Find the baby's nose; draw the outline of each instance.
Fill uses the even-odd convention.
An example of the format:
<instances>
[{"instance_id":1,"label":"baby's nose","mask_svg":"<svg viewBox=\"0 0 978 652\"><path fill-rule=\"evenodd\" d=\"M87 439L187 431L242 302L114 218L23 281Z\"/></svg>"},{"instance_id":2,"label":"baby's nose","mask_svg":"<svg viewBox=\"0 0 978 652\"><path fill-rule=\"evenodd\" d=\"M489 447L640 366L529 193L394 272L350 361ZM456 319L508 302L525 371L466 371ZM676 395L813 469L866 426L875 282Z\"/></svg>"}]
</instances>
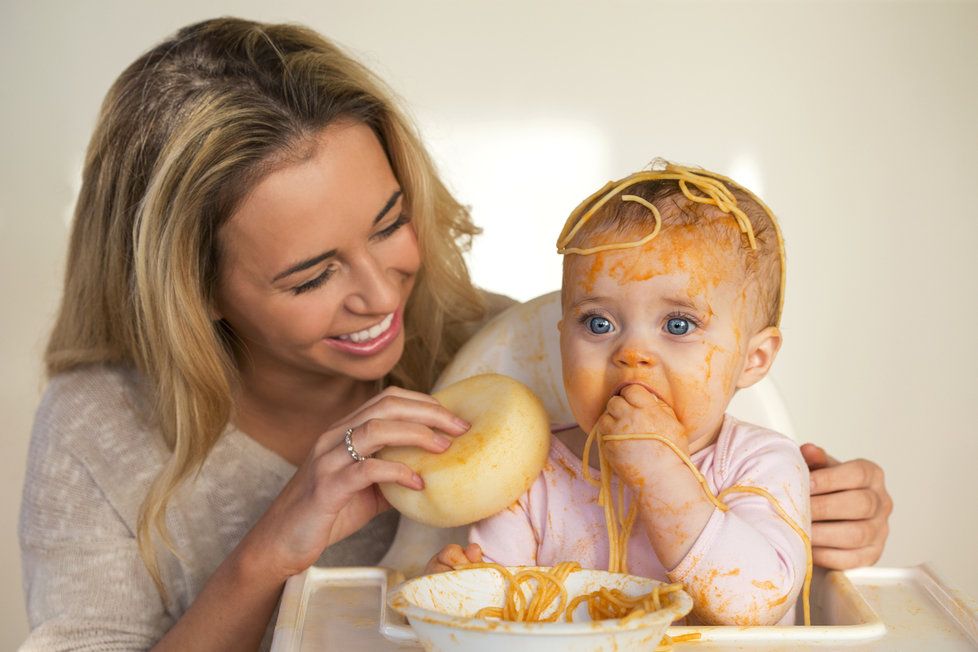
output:
<instances>
[{"instance_id":1,"label":"baby's nose","mask_svg":"<svg viewBox=\"0 0 978 652\"><path fill-rule=\"evenodd\" d=\"M625 367L649 367L655 364L654 356L647 349L632 347L624 347L616 353L616 364Z\"/></svg>"}]
</instances>

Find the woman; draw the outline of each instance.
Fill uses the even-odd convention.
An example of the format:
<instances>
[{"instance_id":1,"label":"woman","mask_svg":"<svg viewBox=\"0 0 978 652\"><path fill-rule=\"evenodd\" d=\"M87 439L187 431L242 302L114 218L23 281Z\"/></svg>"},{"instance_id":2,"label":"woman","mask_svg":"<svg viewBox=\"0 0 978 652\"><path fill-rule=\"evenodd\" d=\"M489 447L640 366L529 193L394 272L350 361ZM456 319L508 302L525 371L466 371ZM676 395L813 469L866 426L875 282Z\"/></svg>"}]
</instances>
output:
<instances>
[{"instance_id":1,"label":"woman","mask_svg":"<svg viewBox=\"0 0 978 652\"><path fill-rule=\"evenodd\" d=\"M285 580L311 565L374 565L389 548L398 521L374 483L395 482L419 490L423 482L405 466L369 457L386 445L416 445L443 452L467 426L425 394L452 355L479 324L506 304L504 298L480 294L471 284L460 253L477 229L438 179L417 137L376 78L319 36L302 28L220 19L188 27L131 64L107 95L89 150L69 251L63 302L46 355L51 380L35 422L20 529L31 636L25 648L250 649L269 644L269 622ZM817 561L835 567L876 561L885 539L889 500L878 467L864 460L837 465L813 447L808 462L827 467L813 474L816 519ZM867 539L851 547L852 532L863 532Z\"/></svg>"}]
</instances>

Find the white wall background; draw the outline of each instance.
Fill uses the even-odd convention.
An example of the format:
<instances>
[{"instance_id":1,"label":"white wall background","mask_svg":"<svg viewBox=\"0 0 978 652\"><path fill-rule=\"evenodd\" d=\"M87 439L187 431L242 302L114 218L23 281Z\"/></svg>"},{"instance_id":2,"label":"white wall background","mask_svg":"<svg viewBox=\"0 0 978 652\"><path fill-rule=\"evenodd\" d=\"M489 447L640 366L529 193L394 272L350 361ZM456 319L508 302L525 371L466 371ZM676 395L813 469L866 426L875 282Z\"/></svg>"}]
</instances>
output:
<instances>
[{"instance_id":1,"label":"white wall background","mask_svg":"<svg viewBox=\"0 0 978 652\"><path fill-rule=\"evenodd\" d=\"M900 566L929 561L972 597L978 596L978 515L974 506L978 432L972 410L978 403L978 282L978 3L844 3L434 2L292 0L288 2L177 0L153 4L102 0L52 2L5 1L0 7L0 407L4 450L0 468L0 648L12 649L26 634L15 532L32 413L41 391L40 356L59 296L69 215L83 153L102 97L115 77L141 52L183 24L222 14L307 24L345 45L386 79L406 101L449 182L486 230L470 257L474 276L485 287L524 299L557 287L560 267L552 243L569 209L603 182L640 168L657 154L733 175L760 192L781 217L789 254L784 350L774 372L800 432L842 458L865 456L883 464L896 505L884 564Z\"/></svg>"}]
</instances>

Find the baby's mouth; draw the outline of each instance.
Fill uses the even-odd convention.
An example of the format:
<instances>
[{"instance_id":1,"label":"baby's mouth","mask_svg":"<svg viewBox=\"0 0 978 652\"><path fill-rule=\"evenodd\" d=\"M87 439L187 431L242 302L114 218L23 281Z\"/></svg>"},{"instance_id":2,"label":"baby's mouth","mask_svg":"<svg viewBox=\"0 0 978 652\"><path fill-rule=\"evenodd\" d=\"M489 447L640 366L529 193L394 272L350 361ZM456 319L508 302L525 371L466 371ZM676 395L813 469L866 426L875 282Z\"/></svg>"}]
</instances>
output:
<instances>
[{"instance_id":1,"label":"baby's mouth","mask_svg":"<svg viewBox=\"0 0 978 652\"><path fill-rule=\"evenodd\" d=\"M629 381L618 384L612 396L620 396L622 391L627 387L631 385L636 385L641 387L661 401L662 397L657 394L648 384L638 381Z\"/></svg>"}]
</instances>

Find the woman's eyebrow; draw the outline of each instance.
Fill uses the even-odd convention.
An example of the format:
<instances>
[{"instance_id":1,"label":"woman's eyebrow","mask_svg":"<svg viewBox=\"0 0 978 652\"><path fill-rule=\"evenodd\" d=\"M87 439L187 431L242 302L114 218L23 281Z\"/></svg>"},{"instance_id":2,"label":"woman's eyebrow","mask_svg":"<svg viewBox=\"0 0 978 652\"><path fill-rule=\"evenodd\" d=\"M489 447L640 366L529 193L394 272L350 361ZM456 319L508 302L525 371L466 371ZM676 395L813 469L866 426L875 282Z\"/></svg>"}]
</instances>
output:
<instances>
[{"instance_id":1,"label":"woman's eyebrow","mask_svg":"<svg viewBox=\"0 0 978 652\"><path fill-rule=\"evenodd\" d=\"M390 197L384 206L374 219L372 224L375 225L382 220L391 209L400 197L403 192L398 188Z\"/></svg>"},{"instance_id":2,"label":"woman's eyebrow","mask_svg":"<svg viewBox=\"0 0 978 652\"><path fill-rule=\"evenodd\" d=\"M273 283L295 273L305 270L318 264L327 259L336 255L337 249L332 249L300 262L293 265L281 272L273 278ZM395 204L402 194L401 190L397 188L373 220L372 225L375 225L383 219Z\"/></svg>"}]
</instances>

